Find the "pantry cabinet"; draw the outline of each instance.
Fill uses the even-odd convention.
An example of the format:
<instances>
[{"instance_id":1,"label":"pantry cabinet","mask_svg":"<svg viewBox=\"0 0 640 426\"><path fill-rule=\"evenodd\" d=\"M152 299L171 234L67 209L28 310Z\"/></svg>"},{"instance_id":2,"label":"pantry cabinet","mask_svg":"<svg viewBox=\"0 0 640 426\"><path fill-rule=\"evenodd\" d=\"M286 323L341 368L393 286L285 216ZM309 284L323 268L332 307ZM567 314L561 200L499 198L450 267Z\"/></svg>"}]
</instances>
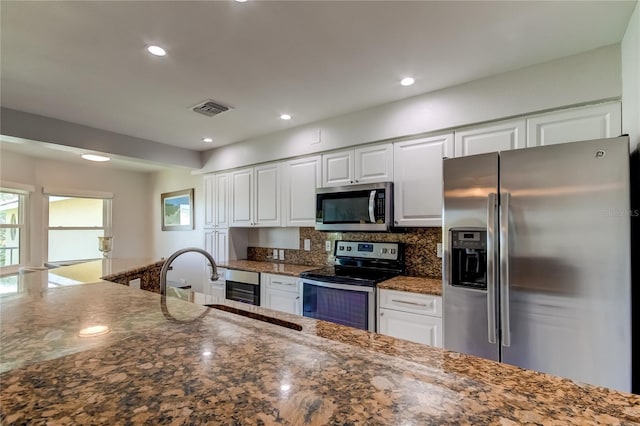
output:
<instances>
[{"instance_id":1,"label":"pantry cabinet","mask_svg":"<svg viewBox=\"0 0 640 426\"><path fill-rule=\"evenodd\" d=\"M284 221L285 226L298 227L310 227L315 226L316 206L315 190L321 185L321 155L306 157L291 160L283 163L282 168L283 181L282 192L282 198Z\"/></svg>"},{"instance_id":2,"label":"pantry cabinet","mask_svg":"<svg viewBox=\"0 0 640 426\"><path fill-rule=\"evenodd\" d=\"M261 307L298 315L302 315L302 311L300 285L298 278L294 277L272 274L262 273L260 277L261 287Z\"/></svg>"},{"instance_id":3,"label":"pantry cabinet","mask_svg":"<svg viewBox=\"0 0 640 426\"><path fill-rule=\"evenodd\" d=\"M454 149L452 133L393 143L394 150L394 225L405 227L433 227L442 225L442 202L443 196L442 173L442 163L444 157L452 157Z\"/></svg>"},{"instance_id":4,"label":"pantry cabinet","mask_svg":"<svg viewBox=\"0 0 640 426\"><path fill-rule=\"evenodd\" d=\"M442 298L437 296L385 289L378 289L379 306L378 313L378 332L393 337L442 348Z\"/></svg>"},{"instance_id":5,"label":"pantry cabinet","mask_svg":"<svg viewBox=\"0 0 640 426\"><path fill-rule=\"evenodd\" d=\"M478 126L455 130L455 156L458 157L493 152L504 151L526 147L526 119L518 119Z\"/></svg>"},{"instance_id":6,"label":"pantry cabinet","mask_svg":"<svg viewBox=\"0 0 640 426\"><path fill-rule=\"evenodd\" d=\"M356 184L373 183L391 181L393 180L393 144L378 144L346 150L328 153L322 155L322 187L341 186Z\"/></svg>"},{"instance_id":7,"label":"pantry cabinet","mask_svg":"<svg viewBox=\"0 0 640 426\"><path fill-rule=\"evenodd\" d=\"M618 101L552 112L527 118L527 146L532 147L587 140L621 136L621 105Z\"/></svg>"},{"instance_id":8,"label":"pantry cabinet","mask_svg":"<svg viewBox=\"0 0 640 426\"><path fill-rule=\"evenodd\" d=\"M229 230L225 228L204 229L205 245L205 250L211 254L217 263L221 262L225 262L229 260Z\"/></svg>"},{"instance_id":9,"label":"pantry cabinet","mask_svg":"<svg viewBox=\"0 0 640 426\"><path fill-rule=\"evenodd\" d=\"M217 174L204 175L205 221L204 228L227 228L229 225L229 173L221 173Z\"/></svg>"}]
</instances>

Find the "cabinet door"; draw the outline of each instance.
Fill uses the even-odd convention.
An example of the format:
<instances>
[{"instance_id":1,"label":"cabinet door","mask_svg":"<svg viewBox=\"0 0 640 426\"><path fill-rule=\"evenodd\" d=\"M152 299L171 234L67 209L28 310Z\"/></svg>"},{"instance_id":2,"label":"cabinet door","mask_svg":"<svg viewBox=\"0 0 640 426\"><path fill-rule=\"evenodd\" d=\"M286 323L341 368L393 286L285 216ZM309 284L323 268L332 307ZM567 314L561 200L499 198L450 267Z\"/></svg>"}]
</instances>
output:
<instances>
[{"instance_id":1,"label":"cabinet door","mask_svg":"<svg viewBox=\"0 0 640 426\"><path fill-rule=\"evenodd\" d=\"M205 175L203 179L204 193L205 215L205 220L204 224L205 228L215 227L214 221L215 211L216 206L215 203L215 175L211 174L212 175Z\"/></svg>"},{"instance_id":2,"label":"cabinet door","mask_svg":"<svg viewBox=\"0 0 640 426\"><path fill-rule=\"evenodd\" d=\"M316 205L315 189L321 186L321 156L313 156L292 160L283 164L283 203L285 215L285 226L300 227L304 226L309 227L315 226Z\"/></svg>"},{"instance_id":3,"label":"cabinet door","mask_svg":"<svg viewBox=\"0 0 640 426\"><path fill-rule=\"evenodd\" d=\"M442 226L442 200L443 196L442 173L442 163L443 157L451 157L453 153L453 133L436 136L394 143L394 210L395 225L407 227L429 227Z\"/></svg>"},{"instance_id":4,"label":"cabinet door","mask_svg":"<svg viewBox=\"0 0 640 426\"><path fill-rule=\"evenodd\" d=\"M248 168L231 172L230 199L230 226L253 226L253 168Z\"/></svg>"},{"instance_id":5,"label":"cabinet door","mask_svg":"<svg viewBox=\"0 0 640 426\"><path fill-rule=\"evenodd\" d=\"M261 306L271 309L297 315L301 315L300 302L300 296L293 293L272 289L266 289L266 296L264 302Z\"/></svg>"},{"instance_id":6,"label":"cabinet door","mask_svg":"<svg viewBox=\"0 0 640 426\"><path fill-rule=\"evenodd\" d=\"M393 180L393 144L383 144L360 148L356 148L354 152L355 164L355 183L364 183L385 182Z\"/></svg>"},{"instance_id":7,"label":"cabinet door","mask_svg":"<svg viewBox=\"0 0 640 426\"><path fill-rule=\"evenodd\" d=\"M227 262L229 259L228 253L229 249L228 229L216 229L215 232L215 251L214 260L219 263L220 262Z\"/></svg>"},{"instance_id":8,"label":"cabinet door","mask_svg":"<svg viewBox=\"0 0 640 426\"><path fill-rule=\"evenodd\" d=\"M228 261L228 229L210 229L205 231L204 235L205 237L205 250L212 255L216 263L219 263Z\"/></svg>"},{"instance_id":9,"label":"cabinet door","mask_svg":"<svg viewBox=\"0 0 640 426\"><path fill-rule=\"evenodd\" d=\"M354 150L347 150L322 155L322 163L323 187L340 186L349 185L354 183Z\"/></svg>"},{"instance_id":10,"label":"cabinet door","mask_svg":"<svg viewBox=\"0 0 640 426\"><path fill-rule=\"evenodd\" d=\"M404 312L381 308L379 310L379 333L402 339L437 347L442 347L442 319L425 315Z\"/></svg>"},{"instance_id":11,"label":"cabinet door","mask_svg":"<svg viewBox=\"0 0 640 426\"><path fill-rule=\"evenodd\" d=\"M621 133L621 106L619 102L615 102L548 113L527 119L527 146L531 147L612 137L618 137Z\"/></svg>"},{"instance_id":12,"label":"cabinet door","mask_svg":"<svg viewBox=\"0 0 640 426\"><path fill-rule=\"evenodd\" d=\"M494 123L489 125L472 127L455 131L455 156L457 157L522 148L526 147L525 139L526 137L526 122L523 118L518 120L511 120L499 123Z\"/></svg>"},{"instance_id":13,"label":"cabinet door","mask_svg":"<svg viewBox=\"0 0 640 426\"><path fill-rule=\"evenodd\" d=\"M215 227L226 228L229 226L229 173L215 174L215 197L214 216L213 218Z\"/></svg>"},{"instance_id":14,"label":"cabinet door","mask_svg":"<svg viewBox=\"0 0 640 426\"><path fill-rule=\"evenodd\" d=\"M255 206L254 225L259 226L281 226L281 210L280 189L281 185L280 178L280 165L277 163L254 167L255 180L254 193Z\"/></svg>"}]
</instances>

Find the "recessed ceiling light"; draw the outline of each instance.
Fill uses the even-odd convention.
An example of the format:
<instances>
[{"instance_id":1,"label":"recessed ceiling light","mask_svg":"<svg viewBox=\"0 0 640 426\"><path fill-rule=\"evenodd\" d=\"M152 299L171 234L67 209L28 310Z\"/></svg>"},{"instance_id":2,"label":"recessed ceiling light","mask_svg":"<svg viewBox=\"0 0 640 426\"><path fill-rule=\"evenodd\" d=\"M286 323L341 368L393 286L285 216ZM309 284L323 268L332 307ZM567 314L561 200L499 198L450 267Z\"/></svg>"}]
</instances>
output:
<instances>
[{"instance_id":1,"label":"recessed ceiling light","mask_svg":"<svg viewBox=\"0 0 640 426\"><path fill-rule=\"evenodd\" d=\"M235 0L236 2L243 3L247 1L248 0Z\"/></svg>"},{"instance_id":2,"label":"recessed ceiling light","mask_svg":"<svg viewBox=\"0 0 640 426\"><path fill-rule=\"evenodd\" d=\"M291 119L291 115L287 114L283 114L279 117L283 120L289 120Z\"/></svg>"},{"instance_id":3,"label":"recessed ceiling light","mask_svg":"<svg viewBox=\"0 0 640 426\"><path fill-rule=\"evenodd\" d=\"M81 156L82 158L90 161L99 162L103 162L110 161L109 157L91 154L82 154Z\"/></svg>"},{"instance_id":4,"label":"recessed ceiling light","mask_svg":"<svg viewBox=\"0 0 640 426\"><path fill-rule=\"evenodd\" d=\"M211 143L213 142L213 138L207 137L206 137L201 140L206 143Z\"/></svg>"},{"instance_id":5,"label":"recessed ceiling light","mask_svg":"<svg viewBox=\"0 0 640 426\"><path fill-rule=\"evenodd\" d=\"M400 83L403 86L409 86L414 84L415 80L411 77L405 77L407 78L403 78Z\"/></svg>"},{"instance_id":6,"label":"recessed ceiling light","mask_svg":"<svg viewBox=\"0 0 640 426\"><path fill-rule=\"evenodd\" d=\"M153 55L163 57L161 56L166 56L166 51L161 47L153 45L147 47L147 51Z\"/></svg>"}]
</instances>

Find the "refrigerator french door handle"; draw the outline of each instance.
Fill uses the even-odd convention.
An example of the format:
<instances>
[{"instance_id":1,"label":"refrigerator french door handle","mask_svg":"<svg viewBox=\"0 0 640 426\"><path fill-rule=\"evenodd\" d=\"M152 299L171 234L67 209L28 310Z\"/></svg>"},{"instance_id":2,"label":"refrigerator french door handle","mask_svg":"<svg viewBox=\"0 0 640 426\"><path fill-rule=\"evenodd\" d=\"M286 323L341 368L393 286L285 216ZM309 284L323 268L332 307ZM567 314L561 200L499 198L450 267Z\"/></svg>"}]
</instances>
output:
<instances>
[{"instance_id":1,"label":"refrigerator french door handle","mask_svg":"<svg viewBox=\"0 0 640 426\"><path fill-rule=\"evenodd\" d=\"M495 344L497 339L496 332L496 325L497 321L496 314L496 266L495 262L496 254L496 223L497 193L489 193L487 201L487 311L488 343Z\"/></svg>"},{"instance_id":2,"label":"refrigerator french door handle","mask_svg":"<svg viewBox=\"0 0 640 426\"><path fill-rule=\"evenodd\" d=\"M500 300L501 330L501 336L502 346L506 347L510 347L511 342L510 327L510 314L509 309L510 297L509 293L510 289L509 270L509 208L510 194L505 192L500 194L500 246L499 250L500 254Z\"/></svg>"}]
</instances>

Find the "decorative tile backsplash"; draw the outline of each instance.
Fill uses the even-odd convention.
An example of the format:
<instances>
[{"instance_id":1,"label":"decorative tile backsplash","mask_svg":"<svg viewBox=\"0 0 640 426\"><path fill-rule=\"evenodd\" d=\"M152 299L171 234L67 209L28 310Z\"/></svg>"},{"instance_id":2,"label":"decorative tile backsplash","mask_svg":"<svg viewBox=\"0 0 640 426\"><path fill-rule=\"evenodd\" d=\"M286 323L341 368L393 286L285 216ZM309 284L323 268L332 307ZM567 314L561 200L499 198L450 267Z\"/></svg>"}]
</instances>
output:
<instances>
[{"instance_id":1,"label":"decorative tile backsplash","mask_svg":"<svg viewBox=\"0 0 640 426\"><path fill-rule=\"evenodd\" d=\"M442 242L442 228L406 228L405 232L383 233L329 232L320 232L311 227L301 227L300 232L300 238L299 247L303 247L304 240L309 239L311 243L311 251L284 249L285 255L284 259L278 262L308 265L333 265L334 259L330 252L325 251L325 244L327 240L331 241L332 250L336 240L346 240L388 242L400 242L405 244L405 251L406 275L419 277L442 278L442 260L436 256L436 244ZM265 261L272 261L273 248L249 247L247 254L248 260Z\"/></svg>"}]
</instances>

